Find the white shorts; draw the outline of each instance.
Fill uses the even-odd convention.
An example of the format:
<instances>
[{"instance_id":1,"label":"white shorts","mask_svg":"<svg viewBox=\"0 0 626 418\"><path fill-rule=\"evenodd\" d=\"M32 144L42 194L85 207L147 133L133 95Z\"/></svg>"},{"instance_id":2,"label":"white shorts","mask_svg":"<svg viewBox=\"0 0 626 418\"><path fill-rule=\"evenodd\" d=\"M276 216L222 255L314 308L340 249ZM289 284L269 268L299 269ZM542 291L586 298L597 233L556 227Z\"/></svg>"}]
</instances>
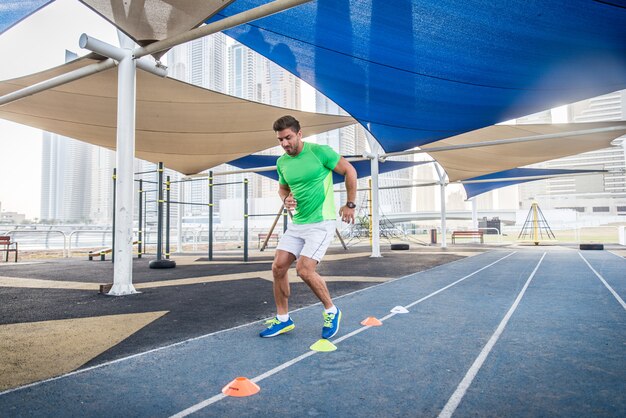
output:
<instances>
[{"instance_id":1,"label":"white shorts","mask_svg":"<svg viewBox=\"0 0 626 418\"><path fill-rule=\"evenodd\" d=\"M333 240L336 228L336 220L327 220L321 222L309 224L298 224L290 223L287 230L280 240L277 249L289 252L297 258L302 255L320 262L330 244Z\"/></svg>"}]
</instances>

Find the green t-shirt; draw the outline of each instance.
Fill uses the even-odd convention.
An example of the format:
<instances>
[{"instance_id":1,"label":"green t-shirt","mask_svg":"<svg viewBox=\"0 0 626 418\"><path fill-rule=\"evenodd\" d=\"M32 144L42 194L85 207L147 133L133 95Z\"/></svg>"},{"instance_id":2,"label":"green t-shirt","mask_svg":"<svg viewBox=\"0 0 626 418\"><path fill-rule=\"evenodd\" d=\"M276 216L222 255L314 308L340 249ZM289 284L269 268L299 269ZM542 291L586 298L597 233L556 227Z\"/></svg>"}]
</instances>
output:
<instances>
[{"instance_id":1,"label":"green t-shirt","mask_svg":"<svg viewBox=\"0 0 626 418\"><path fill-rule=\"evenodd\" d=\"M336 218L333 189L332 171L342 157L328 146L304 142L302 151L294 157L284 153L277 161L277 170L280 184L289 186L294 197L297 201L296 212L292 221L297 224L305 224L337 219Z\"/></svg>"}]
</instances>

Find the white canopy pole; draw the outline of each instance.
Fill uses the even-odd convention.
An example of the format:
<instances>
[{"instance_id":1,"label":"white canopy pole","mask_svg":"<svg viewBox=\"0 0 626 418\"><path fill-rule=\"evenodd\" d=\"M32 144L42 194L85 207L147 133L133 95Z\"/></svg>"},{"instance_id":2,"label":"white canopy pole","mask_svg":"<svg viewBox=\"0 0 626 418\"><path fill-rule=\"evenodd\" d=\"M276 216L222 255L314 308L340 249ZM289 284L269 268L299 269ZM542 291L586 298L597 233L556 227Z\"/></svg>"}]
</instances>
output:
<instances>
[{"instance_id":1,"label":"white canopy pole","mask_svg":"<svg viewBox=\"0 0 626 418\"><path fill-rule=\"evenodd\" d=\"M118 70L116 164L117 174L116 178L115 215L114 267L113 285L108 294L118 296L138 293L132 283L133 247L134 185L135 122L136 118L136 74L137 62L134 58L132 49L135 44L129 41L122 42L123 48L118 48L83 34L80 39L80 46L119 61Z\"/></svg>"},{"instance_id":2,"label":"white canopy pole","mask_svg":"<svg viewBox=\"0 0 626 418\"><path fill-rule=\"evenodd\" d=\"M79 39L79 46L84 49L87 49L110 58L120 61L124 58L124 50L89 36L87 34L83 33ZM159 63L147 57L136 60L136 67L160 77L167 77L167 69ZM129 38L123 39L125 43L132 43L134 47L134 42Z\"/></svg>"},{"instance_id":3,"label":"white canopy pole","mask_svg":"<svg viewBox=\"0 0 626 418\"><path fill-rule=\"evenodd\" d=\"M441 205L441 248L447 248L446 229L446 189L445 172L440 168L438 164L434 164L435 168L439 177Z\"/></svg>"},{"instance_id":4,"label":"white canopy pole","mask_svg":"<svg viewBox=\"0 0 626 418\"><path fill-rule=\"evenodd\" d=\"M371 158L372 202L372 240L371 253L370 258L382 257L380 250L380 213L379 180L379 156L382 149L376 140L370 133L366 131L367 135L367 139L371 150L371 155L367 156Z\"/></svg>"},{"instance_id":5,"label":"white canopy pole","mask_svg":"<svg viewBox=\"0 0 626 418\"><path fill-rule=\"evenodd\" d=\"M126 49L124 58L119 62L118 75L117 141L116 148L117 187L116 208L114 282L109 294L118 296L138 293L132 283L132 275L133 255L132 251L134 202L133 196L134 184L135 119L136 66L130 49Z\"/></svg>"},{"instance_id":6,"label":"white canopy pole","mask_svg":"<svg viewBox=\"0 0 626 418\"><path fill-rule=\"evenodd\" d=\"M477 230L478 230L478 224L477 209L477 205L476 198L475 198L470 199L470 200L472 207L472 229Z\"/></svg>"}]
</instances>

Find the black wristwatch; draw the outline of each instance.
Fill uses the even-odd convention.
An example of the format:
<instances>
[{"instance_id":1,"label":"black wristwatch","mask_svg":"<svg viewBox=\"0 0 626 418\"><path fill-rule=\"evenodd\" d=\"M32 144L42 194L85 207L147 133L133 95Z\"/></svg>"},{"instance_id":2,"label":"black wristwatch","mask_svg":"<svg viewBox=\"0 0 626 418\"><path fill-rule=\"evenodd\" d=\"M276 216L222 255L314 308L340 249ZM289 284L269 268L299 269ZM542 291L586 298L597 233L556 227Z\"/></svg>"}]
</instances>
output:
<instances>
[{"instance_id":1,"label":"black wristwatch","mask_svg":"<svg viewBox=\"0 0 626 418\"><path fill-rule=\"evenodd\" d=\"M353 202L349 201L348 201L345 206L351 209L357 208L356 207L356 206Z\"/></svg>"}]
</instances>

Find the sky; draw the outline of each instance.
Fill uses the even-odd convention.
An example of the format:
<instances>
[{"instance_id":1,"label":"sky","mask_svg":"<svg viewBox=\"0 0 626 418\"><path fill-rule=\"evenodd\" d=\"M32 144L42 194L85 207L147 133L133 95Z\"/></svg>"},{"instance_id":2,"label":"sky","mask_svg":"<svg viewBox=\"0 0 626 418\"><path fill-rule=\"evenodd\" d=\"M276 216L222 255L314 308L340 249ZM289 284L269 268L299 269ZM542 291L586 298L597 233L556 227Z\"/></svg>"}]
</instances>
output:
<instances>
[{"instance_id":1,"label":"sky","mask_svg":"<svg viewBox=\"0 0 626 418\"><path fill-rule=\"evenodd\" d=\"M82 56L90 52L79 48L78 41L81 34L85 33L111 44L118 45L116 30L110 24L76 0L57 0L0 35L0 80L6 80L38 72L64 63L66 48ZM38 218L40 210L41 161L42 131L0 119L0 199L2 211L24 213L28 219Z\"/></svg>"}]
</instances>

